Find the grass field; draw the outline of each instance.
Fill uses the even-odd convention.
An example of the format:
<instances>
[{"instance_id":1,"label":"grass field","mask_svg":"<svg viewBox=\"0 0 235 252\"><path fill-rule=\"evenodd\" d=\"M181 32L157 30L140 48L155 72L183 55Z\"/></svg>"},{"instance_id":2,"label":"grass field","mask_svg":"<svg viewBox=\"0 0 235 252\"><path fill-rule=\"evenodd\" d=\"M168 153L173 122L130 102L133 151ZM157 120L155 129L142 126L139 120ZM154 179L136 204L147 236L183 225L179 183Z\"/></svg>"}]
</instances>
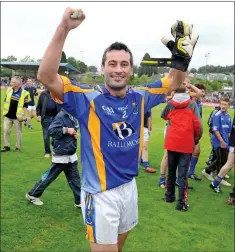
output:
<instances>
[{"instance_id":1,"label":"grass field","mask_svg":"<svg viewBox=\"0 0 235 252\"><path fill-rule=\"evenodd\" d=\"M44 158L44 153L41 126L34 118L33 123L34 130L23 129L23 145L20 153L9 152L1 154L1 252L76 252L89 251L88 243L85 238L81 210L73 208L73 196L63 174L46 190L42 197L44 204L41 208L30 204L25 200L25 193L31 189L35 182L39 180L44 171L50 166L51 160ZM195 188L189 192L189 201L190 207L188 212L179 212L175 210L175 204L167 204L162 201L164 190L158 187L159 166L163 153L163 136L164 122L159 116L164 105L153 108L153 131L150 138L149 159L151 166L157 169L157 174L146 174L141 167L137 180L139 196L139 223L130 234L124 248L126 252L177 251L181 252L198 251L209 252L234 251L234 208L225 203L232 188L222 187L223 193L219 194L214 193L209 187L209 181L204 178L200 181L189 181ZM200 176L211 149L206 121L212 108L204 107L203 114L204 133L201 143L201 155L195 172ZM11 136L11 148L15 148L15 133L13 128ZM234 175L231 171L228 181L233 184ZM3 146L3 127L1 130L1 146ZM5 92L1 90L2 102Z\"/></svg>"}]
</instances>

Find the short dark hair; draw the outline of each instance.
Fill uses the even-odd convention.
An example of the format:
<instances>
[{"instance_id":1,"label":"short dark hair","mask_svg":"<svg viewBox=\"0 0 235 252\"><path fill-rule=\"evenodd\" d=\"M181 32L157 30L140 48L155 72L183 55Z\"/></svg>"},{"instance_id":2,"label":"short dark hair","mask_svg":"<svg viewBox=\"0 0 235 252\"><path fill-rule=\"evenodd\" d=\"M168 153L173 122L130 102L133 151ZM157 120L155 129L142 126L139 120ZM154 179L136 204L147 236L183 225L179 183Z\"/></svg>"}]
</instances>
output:
<instances>
[{"instance_id":1,"label":"short dark hair","mask_svg":"<svg viewBox=\"0 0 235 252\"><path fill-rule=\"evenodd\" d=\"M206 90L206 87L202 84L195 84L195 88L196 86L199 90L200 89Z\"/></svg>"},{"instance_id":2,"label":"short dark hair","mask_svg":"<svg viewBox=\"0 0 235 252\"><path fill-rule=\"evenodd\" d=\"M113 50L123 50L129 53L130 55L130 63L132 67L133 65L133 57L132 53L128 47L124 44L120 42L115 42L113 43L104 51L102 59L102 66L106 65L105 64L107 51L108 52L109 52Z\"/></svg>"},{"instance_id":3,"label":"short dark hair","mask_svg":"<svg viewBox=\"0 0 235 252\"><path fill-rule=\"evenodd\" d=\"M225 97L221 97L220 102L224 101L225 102L230 103L230 101L228 97L224 96Z\"/></svg>"}]
</instances>

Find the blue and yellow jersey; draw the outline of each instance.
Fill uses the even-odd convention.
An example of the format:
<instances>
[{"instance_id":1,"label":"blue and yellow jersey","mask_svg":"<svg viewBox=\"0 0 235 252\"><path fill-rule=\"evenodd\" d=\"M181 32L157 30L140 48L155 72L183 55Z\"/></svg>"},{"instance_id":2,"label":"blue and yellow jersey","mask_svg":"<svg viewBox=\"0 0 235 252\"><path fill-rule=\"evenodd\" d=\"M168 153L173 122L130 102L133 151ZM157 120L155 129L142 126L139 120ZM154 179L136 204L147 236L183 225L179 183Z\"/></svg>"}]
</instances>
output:
<instances>
[{"instance_id":1,"label":"blue and yellow jersey","mask_svg":"<svg viewBox=\"0 0 235 252\"><path fill-rule=\"evenodd\" d=\"M78 119L80 126L80 131L81 135L80 142L82 173L82 189L93 194L119 186L132 180L134 176L138 176L138 170L140 158L142 150L143 134L144 114L153 107L163 102L169 89L169 81L167 77L152 84L141 85L137 88L128 90L125 97L119 98L111 95L107 89L103 86L99 86L94 89L88 89L78 85L66 77L61 76L64 84L64 102L62 103L54 96L54 100L61 104L62 108L66 110Z\"/></svg>"}]
</instances>

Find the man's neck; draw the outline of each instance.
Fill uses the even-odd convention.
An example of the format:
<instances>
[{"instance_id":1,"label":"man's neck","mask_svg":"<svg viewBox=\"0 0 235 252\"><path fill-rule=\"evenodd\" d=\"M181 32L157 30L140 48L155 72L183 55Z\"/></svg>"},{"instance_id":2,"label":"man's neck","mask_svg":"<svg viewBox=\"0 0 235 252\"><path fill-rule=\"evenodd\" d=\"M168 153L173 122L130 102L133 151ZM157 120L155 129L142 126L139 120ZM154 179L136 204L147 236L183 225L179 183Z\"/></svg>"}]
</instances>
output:
<instances>
[{"instance_id":1,"label":"man's neck","mask_svg":"<svg viewBox=\"0 0 235 252\"><path fill-rule=\"evenodd\" d=\"M14 87L13 90L15 92L19 91L20 87Z\"/></svg>"},{"instance_id":2,"label":"man's neck","mask_svg":"<svg viewBox=\"0 0 235 252\"><path fill-rule=\"evenodd\" d=\"M126 95L126 87L122 89L117 91L118 90L114 90L112 89L107 85L105 85L105 87L113 97L114 96L121 98L124 98Z\"/></svg>"}]
</instances>

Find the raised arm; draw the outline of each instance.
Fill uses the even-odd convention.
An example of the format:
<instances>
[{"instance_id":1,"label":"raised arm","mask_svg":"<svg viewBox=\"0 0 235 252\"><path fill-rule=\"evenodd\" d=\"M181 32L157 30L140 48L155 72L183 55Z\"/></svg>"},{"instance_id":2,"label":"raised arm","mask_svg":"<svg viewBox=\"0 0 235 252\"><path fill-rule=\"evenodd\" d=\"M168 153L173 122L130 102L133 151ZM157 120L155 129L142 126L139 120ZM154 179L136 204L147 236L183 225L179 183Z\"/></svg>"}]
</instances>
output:
<instances>
[{"instance_id":1,"label":"raised arm","mask_svg":"<svg viewBox=\"0 0 235 252\"><path fill-rule=\"evenodd\" d=\"M81 9L76 9L68 7L65 11L61 21L50 43L45 52L40 65L38 72L37 79L45 85L47 89L55 95L59 100L63 101L63 83L59 75L58 76L58 71L62 53L62 51L65 41L70 30L74 29L80 25L83 21L85 19L85 15ZM79 19L72 19L71 16L75 12L79 12Z\"/></svg>"},{"instance_id":2,"label":"raised arm","mask_svg":"<svg viewBox=\"0 0 235 252\"><path fill-rule=\"evenodd\" d=\"M181 70L171 68L167 76L167 77L169 80L170 85L169 88L169 92L176 90L181 84L182 86L183 81L185 80L186 74L186 73L181 71Z\"/></svg>"},{"instance_id":3,"label":"raised arm","mask_svg":"<svg viewBox=\"0 0 235 252\"><path fill-rule=\"evenodd\" d=\"M189 83L187 83L186 86L188 88L191 90L190 93L190 95L192 98L199 99L203 97L203 93L200 89L193 85Z\"/></svg>"},{"instance_id":4,"label":"raised arm","mask_svg":"<svg viewBox=\"0 0 235 252\"><path fill-rule=\"evenodd\" d=\"M192 33L192 25L182 21L178 21L173 24L171 28L171 32L173 36L175 41L172 40L164 36L161 41L171 52L171 58L167 59L167 63L171 68L167 76L158 81L153 82L155 83L142 85L142 87L138 87L135 92L141 93L144 97L145 109L148 110L162 102L164 102L166 95L170 92L175 90L182 85L185 79L187 70L192 57L194 48L197 42L199 36ZM150 59L150 65L152 62ZM145 64L149 63L143 62Z\"/></svg>"}]
</instances>

